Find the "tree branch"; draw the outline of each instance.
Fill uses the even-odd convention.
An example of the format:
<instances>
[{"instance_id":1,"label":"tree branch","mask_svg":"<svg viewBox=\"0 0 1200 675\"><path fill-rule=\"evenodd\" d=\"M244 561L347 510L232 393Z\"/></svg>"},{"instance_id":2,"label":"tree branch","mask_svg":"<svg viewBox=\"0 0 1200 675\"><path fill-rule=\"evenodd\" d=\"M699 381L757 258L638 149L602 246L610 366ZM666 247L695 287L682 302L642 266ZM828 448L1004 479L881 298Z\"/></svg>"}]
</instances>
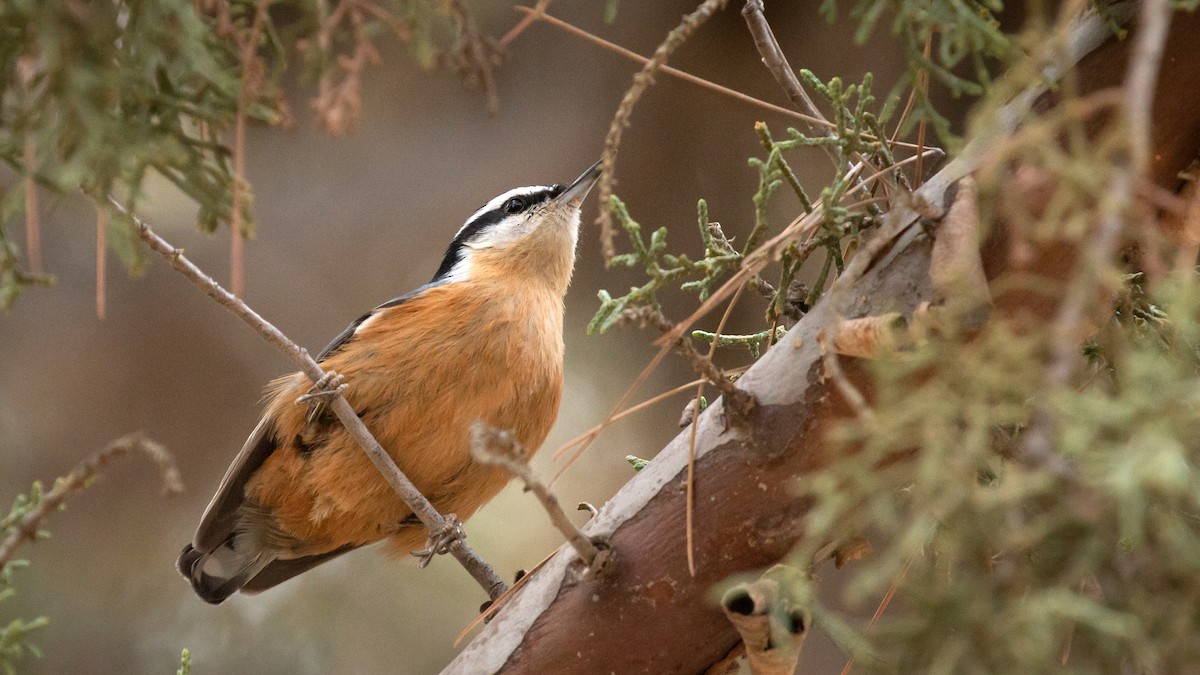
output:
<instances>
[{"instance_id":1,"label":"tree branch","mask_svg":"<svg viewBox=\"0 0 1200 675\"><path fill-rule=\"evenodd\" d=\"M1142 0L1137 32L1125 80L1125 100L1130 128L1130 164L1117 167L1106 191L1110 198L1098 228L1085 247L1080 262L1083 268L1072 281L1055 318L1053 354L1046 375L1047 390L1052 390L1065 384L1071 378L1080 355L1077 329L1085 319L1090 302L1096 295L1096 285L1102 270L1109 266L1134 205L1135 186L1150 168L1152 144L1152 124L1151 109L1172 9L1169 0ZM1023 443L1023 459L1048 471L1060 479L1073 483L1079 482L1074 466L1053 449L1054 418L1044 401L1036 409Z\"/></svg>"},{"instance_id":2,"label":"tree branch","mask_svg":"<svg viewBox=\"0 0 1200 675\"><path fill-rule=\"evenodd\" d=\"M142 240L185 277L221 305L243 320L265 340L281 351L313 382L320 380L326 373L310 355L238 298L227 291L184 256L182 252L154 233L150 226L114 198L109 197L110 202L118 212L130 219ZM370 432L341 393L336 393L329 403L330 408L392 488L433 535L446 531L447 521L407 478ZM455 539L448 549L493 600L503 593L507 587L494 570L460 539Z\"/></svg>"},{"instance_id":3,"label":"tree branch","mask_svg":"<svg viewBox=\"0 0 1200 675\"><path fill-rule=\"evenodd\" d=\"M652 83L655 72L664 64L673 52L716 12L724 8L729 0L705 0L694 11L685 16L680 25L670 32L641 70L635 75L633 84L626 92L613 118L606 136L602 158L598 203L608 205L613 191L613 172L624 129L628 126L633 109L644 92ZM607 263L615 254L611 211L602 205L597 221L600 226L602 253Z\"/></svg>"},{"instance_id":4,"label":"tree branch","mask_svg":"<svg viewBox=\"0 0 1200 675\"><path fill-rule=\"evenodd\" d=\"M472 456L481 463L502 468L524 483L527 491L533 492L548 514L553 525L564 537L569 545L578 553L579 557L590 570L597 571L603 565L604 549L599 548L592 540L582 534L569 519L556 496L535 476L527 463L519 458L529 454L513 436L511 432L494 429L478 420L472 428Z\"/></svg>"},{"instance_id":5,"label":"tree branch","mask_svg":"<svg viewBox=\"0 0 1200 675\"><path fill-rule=\"evenodd\" d=\"M578 672L699 673L728 654L738 639L730 624L709 602L712 587L733 575L769 567L790 552L803 535L802 522L811 504L788 489L797 479L837 459L828 455L827 430L855 413L827 380L817 335L842 320L894 312L907 315L934 296L929 274L931 247L926 227L913 226L925 217L934 222L943 214L949 187L980 168L990 144L1008 135L1041 104L1045 88L1027 90L985 124L960 156L916 191L910 204L895 204L884 227L857 253L831 291L736 382L760 404L747 425L726 426L722 420L725 399L716 400L695 422L697 577L687 574L683 521L689 430L673 439L581 529L586 536L606 538L621 553L619 565L604 579L572 583L567 571L577 554L566 546L559 549L505 605L478 637L448 666L444 673L540 673L569 663ZM1073 28L1071 62L1097 49L1098 55L1080 68L1080 79L1091 91L1129 47L1115 40L1107 24L1092 14ZM1187 37L1181 39L1162 79L1178 87L1200 86L1200 69L1189 66ZM870 397L869 378L858 359L843 359L844 378ZM1160 139L1175 138L1200 127L1200 120L1179 117ZM990 280L1005 261L1006 251L986 249L985 268ZM1168 156L1158 175L1168 177L1187 164L1182 151ZM1061 265L1061 259L1046 260L1044 265ZM1045 266L1028 272L1047 273Z\"/></svg>"},{"instance_id":6,"label":"tree branch","mask_svg":"<svg viewBox=\"0 0 1200 675\"><path fill-rule=\"evenodd\" d=\"M180 493L184 489L180 473L173 457L163 446L148 438L141 432L135 432L114 440L104 448L81 461L64 477L59 479L48 493L16 523L11 525L13 529L0 544L0 571L9 562L22 543L35 540L42 521L51 513L59 509L69 497L83 490L108 464L134 453L143 453L157 466L161 474L166 494Z\"/></svg>"},{"instance_id":7,"label":"tree branch","mask_svg":"<svg viewBox=\"0 0 1200 675\"><path fill-rule=\"evenodd\" d=\"M804 89L784 55L765 16L762 0L748 0L742 10L742 14L749 28L762 61L794 106L803 112L826 123L822 125L809 123L809 129L820 136L829 136L832 132L823 115Z\"/></svg>"}]
</instances>

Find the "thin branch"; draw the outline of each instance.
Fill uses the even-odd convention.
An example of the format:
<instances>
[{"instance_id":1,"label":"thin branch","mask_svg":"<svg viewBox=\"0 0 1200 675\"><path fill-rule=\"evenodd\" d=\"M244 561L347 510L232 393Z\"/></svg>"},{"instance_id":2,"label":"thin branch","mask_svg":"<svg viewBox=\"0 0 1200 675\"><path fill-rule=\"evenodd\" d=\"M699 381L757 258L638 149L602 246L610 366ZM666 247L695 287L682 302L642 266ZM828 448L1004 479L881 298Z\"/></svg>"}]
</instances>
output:
<instances>
[{"instance_id":1,"label":"thin branch","mask_svg":"<svg viewBox=\"0 0 1200 675\"><path fill-rule=\"evenodd\" d=\"M528 491L533 492L548 514L553 525L573 548L587 567L593 568L602 551L572 523L556 497L534 474L528 463L519 459L530 454L513 436L511 432L492 428L482 421L477 421L472 428L471 454L479 462L504 469L513 476L521 479Z\"/></svg>"},{"instance_id":2,"label":"thin branch","mask_svg":"<svg viewBox=\"0 0 1200 675\"><path fill-rule=\"evenodd\" d=\"M815 117L765 101L665 64L661 64L658 71L753 106L814 125L832 128L836 125L827 120ZM534 9L518 5L515 9L524 14L526 18L538 19L630 60L643 65L647 64L650 59L617 44L606 40L552 15L540 14ZM916 144L900 141L893 138L886 141L894 147L916 148ZM867 140L881 140L872 135L863 133L862 137Z\"/></svg>"},{"instance_id":3,"label":"thin branch","mask_svg":"<svg viewBox=\"0 0 1200 675\"><path fill-rule=\"evenodd\" d=\"M1139 181L1148 169L1151 162L1153 122L1151 108L1164 48L1173 10L1170 0L1142 0L1134 47L1126 78L1126 95L1127 111L1130 129L1130 149L1132 170Z\"/></svg>"},{"instance_id":4,"label":"thin branch","mask_svg":"<svg viewBox=\"0 0 1200 675\"><path fill-rule=\"evenodd\" d=\"M742 14L749 28L762 61L794 106L815 118L824 121L824 117L811 98L804 89L784 55L764 14L763 4L761 0L748 0L742 10ZM809 123L810 130L820 135L827 136L831 134L827 125L816 125Z\"/></svg>"},{"instance_id":5,"label":"thin branch","mask_svg":"<svg viewBox=\"0 0 1200 675\"><path fill-rule=\"evenodd\" d=\"M269 343L281 351L313 382L320 380L326 373L310 355L238 298L227 291L184 256L182 252L157 235L146 223L111 196L110 201L117 210L134 224L141 239L164 258L169 264L218 303L239 317ZM336 393L328 405L387 482L433 535L445 531L448 522L407 478L366 427L342 394ZM506 585L488 564L460 539L455 539L448 549L493 600L505 591Z\"/></svg>"},{"instance_id":6,"label":"thin branch","mask_svg":"<svg viewBox=\"0 0 1200 675\"><path fill-rule=\"evenodd\" d=\"M551 488L583 453L588 449L604 428L610 425L616 418L634 392L658 366L670 351L670 345L663 345L656 354L627 388L617 402L603 420L588 434L581 444L573 441L572 445L581 445L565 462L555 475L550 484ZM555 459L568 446L564 446L554 453Z\"/></svg>"},{"instance_id":7,"label":"thin branch","mask_svg":"<svg viewBox=\"0 0 1200 675\"><path fill-rule=\"evenodd\" d=\"M243 212L245 205L245 138L248 109L252 92L257 93L261 84L262 65L257 56L257 44L266 20L268 0L259 0L252 24L240 45L240 62L242 73L235 120L233 152L233 174L230 221L230 267L231 289L234 295L242 296L244 292L244 233Z\"/></svg>"},{"instance_id":8,"label":"thin branch","mask_svg":"<svg viewBox=\"0 0 1200 675\"><path fill-rule=\"evenodd\" d=\"M23 542L36 540L42 520L60 508L67 498L81 491L110 463L133 453L143 453L159 468L164 485L164 492L169 495L182 492L184 488L178 468L172 455L164 447L149 439L141 432L135 432L114 440L101 450L86 458L78 464L64 477L58 480L50 491L16 523L12 525L12 530L0 544L0 570L6 565Z\"/></svg>"},{"instance_id":9,"label":"thin branch","mask_svg":"<svg viewBox=\"0 0 1200 675\"><path fill-rule=\"evenodd\" d=\"M890 585L888 589L868 624L866 630L870 630L878 621L889 606L911 567L918 552L914 551L906 560L897 576ZM850 656L840 675L849 675L855 662L855 658Z\"/></svg>"},{"instance_id":10,"label":"thin branch","mask_svg":"<svg viewBox=\"0 0 1200 675\"><path fill-rule=\"evenodd\" d=\"M913 184L919 186L923 181L923 174L922 157L924 151L927 127L927 116L922 116L918 126L917 145L918 145L916 166L915 167ZM927 67L922 66L919 73L914 94L919 90L924 98L928 99L929 77L929 71ZM931 51L933 32L927 35L924 47L924 58L928 63L931 58ZM896 130L899 131L900 125Z\"/></svg>"},{"instance_id":11,"label":"thin branch","mask_svg":"<svg viewBox=\"0 0 1200 675\"><path fill-rule=\"evenodd\" d=\"M25 165L25 174L23 178L26 249L30 272L34 276L40 276L44 275L41 247L39 205L35 177L37 169L37 161L36 148L32 138L26 137L23 148L23 161Z\"/></svg>"},{"instance_id":12,"label":"thin branch","mask_svg":"<svg viewBox=\"0 0 1200 675\"><path fill-rule=\"evenodd\" d=\"M502 47L506 47L510 44L531 25L540 18L545 18L545 11L552 0L538 0L534 8L530 9L522 6L517 6L516 9L520 10L524 10L524 15L497 43Z\"/></svg>"},{"instance_id":13,"label":"thin branch","mask_svg":"<svg viewBox=\"0 0 1200 675\"><path fill-rule=\"evenodd\" d=\"M676 387L623 410L612 416L610 422L615 422L623 418L646 408L665 399L688 390L694 387L704 380L698 379ZM556 460L568 450L582 443L594 434L598 434L604 428L600 425L596 425L585 432L576 436L562 445L552 453L552 457Z\"/></svg>"},{"instance_id":14,"label":"thin branch","mask_svg":"<svg viewBox=\"0 0 1200 675\"><path fill-rule=\"evenodd\" d=\"M1172 8L1169 0L1145 0L1141 5L1138 27L1124 86L1126 107L1131 129L1129 165L1117 168L1105 193L1110 198L1097 231L1087 242L1080 263L1081 269L1068 288L1052 328L1054 340L1050 362L1046 371L1046 391L1052 391L1066 384L1074 372L1079 350L1078 329L1094 296L1097 273L1108 265L1118 245L1130 211L1134 206L1135 187L1149 166L1152 129L1150 111ZM1024 437L1022 457L1025 462L1045 470L1065 481L1076 483L1079 478L1074 466L1053 448L1054 418L1044 402L1034 410L1030 426Z\"/></svg>"},{"instance_id":15,"label":"thin branch","mask_svg":"<svg viewBox=\"0 0 1200 675\"><path fill-rule=\"evenodd\" d=\"M762 0L748 0L741 10L763 62L795 107L814 117L824 120L823 116L796 76L781 49L770 26L765 17ZM829 126L814 125L810 123L809 128L815 134L826 137L836 137L836 132ZM838 154L830 145L823 145L823 149L829 157L838 163ZM858 152L853 152L854 159L863 164L871 163ZM864 180L856 179L857 185L869 196Z\"/></svg>"},{"instance_id":16,"label":"thin branch","mask_svg":"<svg viewBox=\"0 0 1200 675\"><path fill-rule=\"evenodd\" d=\"M598 200L600 204L609 204L613 191L613 176L616 159L624 130L628 125L634 107L644 92L653 82L654 74L667 60L673 52L716 12L724 8L729 0L705 0L694 11L684 17L683 21L667 36L644 66L634 77L633 84L626 92L610 124L603 149ZM600 230L602 252L606 263L615 256L614 231L610 209L601 208L597 220Z\"/></svg>"},{"instance_id":17,"label":"thin branch","mask_svg":"<svg viewBox=\"0 0 1200 675\"><path fill-rule=\"evenodd\" d=\"M96 204L97 219L96 226L96 256L95 265L96 279L95 283L96 287L96 311L98 319L104 320L106 316L106 235L108 224L108 214L105 208L100 204Z\"/></svg>"}]
</instances>

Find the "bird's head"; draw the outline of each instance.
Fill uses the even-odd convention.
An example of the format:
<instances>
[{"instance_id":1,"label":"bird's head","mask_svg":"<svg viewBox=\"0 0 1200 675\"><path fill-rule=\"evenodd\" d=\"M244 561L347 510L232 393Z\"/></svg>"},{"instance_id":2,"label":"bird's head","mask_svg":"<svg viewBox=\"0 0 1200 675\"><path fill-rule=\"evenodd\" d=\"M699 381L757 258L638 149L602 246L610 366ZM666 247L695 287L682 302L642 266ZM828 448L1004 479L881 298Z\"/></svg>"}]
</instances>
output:
<instances>
[{"instance_id":1,"label":"bird's head","mask_svg":"<svg viewBox=\"0 0 1200 675\"><path fill-rule=\"evenodd\" d=\"M528 284L545 284L564 294L572 273L582 202L600 175L598 162L569 185L528 186L512 189L492 199L466 220L447 250L433 282L502 280Z\"/></svg>"}]
</instances>

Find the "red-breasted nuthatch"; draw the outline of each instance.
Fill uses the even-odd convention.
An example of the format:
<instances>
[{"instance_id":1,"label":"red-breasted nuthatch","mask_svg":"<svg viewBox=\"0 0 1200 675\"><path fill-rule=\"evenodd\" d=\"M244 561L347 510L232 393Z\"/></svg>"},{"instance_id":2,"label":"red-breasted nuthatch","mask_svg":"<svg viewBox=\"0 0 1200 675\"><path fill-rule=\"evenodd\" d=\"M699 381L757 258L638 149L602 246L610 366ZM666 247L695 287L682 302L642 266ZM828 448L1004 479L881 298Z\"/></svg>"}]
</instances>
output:
<instances>
[{"instance_id":1,"label":"red-breasted nuthatch","mask_svg":"<svg viewBox=\"0 0 1200 675\"><path fill-rule=\"evenodd\" d=\"M513 432L522 447L536 450L544 441L557 415L563 376L563 299L572 275L582 201L599 176L597 163L571 184L516 188L496 197L473 214L457 233L431 283L376 307L345 329L317 357L323 369L341 374L349 385L344 395L399 467L440 512L467 518L501 489L511 477L503 470L474 462L470 455L470 429L476 420ZM388 538L400 552L413 552L425 542L426 532L332 413L319 406L296 405L312 385L299 371L271 382L267 410L225 475L192 540L179 557L178 567L202 599L217 604L233 593L262 591L350 550Z\"/></svg>"}]
</instances>

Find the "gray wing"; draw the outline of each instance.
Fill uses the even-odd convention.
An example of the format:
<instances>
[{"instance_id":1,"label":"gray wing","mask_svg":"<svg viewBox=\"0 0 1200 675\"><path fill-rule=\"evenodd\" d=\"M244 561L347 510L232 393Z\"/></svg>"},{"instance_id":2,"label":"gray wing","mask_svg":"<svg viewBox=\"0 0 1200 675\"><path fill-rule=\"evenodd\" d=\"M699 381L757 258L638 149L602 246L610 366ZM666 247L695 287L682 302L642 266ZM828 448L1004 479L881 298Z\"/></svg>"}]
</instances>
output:
<instances>
[{"instance_id":1,"label":"gray wing","mask_svg":"<svg viewBox=\"0 0 1200 675\"><path fill-rule=\"evenodd\" d=\"M250 478L276 448L271 419L264 416L251 434L227 471L206 510L193 538L193 547L200 552L210 552L225 542L232 533L238 522L238 511L244 502L244 489ZM318 355L316 360L320 362L340 349L352 339L358 327L375 313L401 304L440 283L434 282L381 304L352 323L329 343ZM298 574L302 569L288 575ZM309 565L319 564L320 560Z\"/></svg>"},{"instance_id":2,"label":"gray wing","mask_svg":"<svg viewBox=\"0 0 1200 675\"><path fill-rule=\"evenodd\" d=\"M193 538L193 545L196 550L207 553L224 543L233 532L238 520L238 510L244 501L244 489L251 476L276 448L271 419L265 416L257 425L228 469L211 501L206 509Z\"/></svg>"},{"instance_id":3,"label":"gray wing","mask_svg":"<svg viewBox=\"0 0 1200 675\"><path fill-rule=\"evenodd\" d=\"M271 588L295 576L359 547L352 544L347 545L326 553L294 559L277 559L269 564L248 581L240 590L244 593L254 594Z\"/></svg>"}]
</instances>

